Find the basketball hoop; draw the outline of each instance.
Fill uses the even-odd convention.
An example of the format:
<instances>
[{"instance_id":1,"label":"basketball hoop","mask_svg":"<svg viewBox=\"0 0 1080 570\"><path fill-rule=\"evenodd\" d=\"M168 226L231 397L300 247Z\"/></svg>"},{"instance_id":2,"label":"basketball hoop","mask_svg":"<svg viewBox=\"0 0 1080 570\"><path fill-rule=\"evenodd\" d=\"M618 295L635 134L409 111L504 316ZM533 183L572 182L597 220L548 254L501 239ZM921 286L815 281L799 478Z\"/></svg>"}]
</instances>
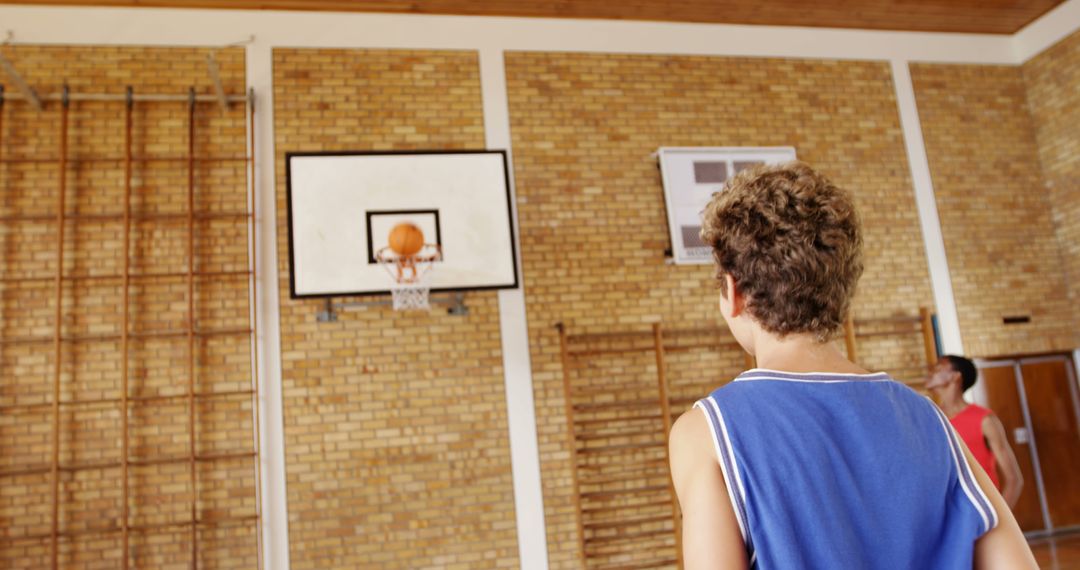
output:
<instances>
[{"instance_id":1,"label":"basketball hoop","mask_svg":"<svg viewBox=\"0 0 1080 570\"><path fill-rule=\"evenodd\" d=\"M375 255L376 260L387 270L394 282L390 286L394 311L411 310L430 310L430 287L428 276L433 263L442 259L440 247L434 244L424 244L419 250L410 255L402 255L388 247L378 250Z\"/></svg>"},{"instance_id":2,"label":"basketball hoop","mask_svg":"<svg viewBox=\"0 0 1080 570\"><path fill-rule=\"evenodd\" d=\"M415 224L407 221L402 221L394 226L387 237L387 246L376 251L374 256L377 262L385 268L393 280L390 290L392 297L392 306L395 311L412 310L430 310L429 298L430 288L427 278L433 263L442 259L441 247L437 244L425 243L423 231Z\"/></svg>"}]
</instances>

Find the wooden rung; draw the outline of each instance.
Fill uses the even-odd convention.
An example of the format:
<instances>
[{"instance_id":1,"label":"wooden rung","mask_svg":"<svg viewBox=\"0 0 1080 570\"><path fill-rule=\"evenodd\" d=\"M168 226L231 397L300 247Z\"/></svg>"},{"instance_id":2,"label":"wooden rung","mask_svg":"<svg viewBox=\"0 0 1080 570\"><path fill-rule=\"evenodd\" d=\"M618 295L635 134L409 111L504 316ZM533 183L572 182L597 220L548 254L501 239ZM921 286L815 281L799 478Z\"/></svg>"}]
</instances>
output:
<instances>
[{"instance_id":1,"label":"wooden rung","mask_svg":"<svg viewBox=\"0 0 1080 570\"><path fill-rule=\"evenodd\" d=\"M122 463L118 461L97 461L66 465L59 465L58 470L71 473L75 472L112 469L121 467ZM135 466L146 466L188 463L191 459L190 455L171 457L165 457L153 459L129 459L128 465ZM256 457L256 452L244 452L209 454L200 454L195 456L194 460L201 463L233 459ZM39 465L17 469L11 469L0 471L0 477L12 477L52 472L52 465L43 466Z\"/></svg>"},{"instance_id":2,"label":"wooden rung","mask_svg":"<svg viewBox=\"0 0 1080 570\"><path fill-rule=\"evenodd\" d=\"M86 163L116 163L125 161L125 157L94 156L67 158L67 162L75 164ZM41 158L15 157L0 159L0 163L13 164L50 164L58 162L59 158ZM196 157L193 161L197 163L218 162L248 162L250 158L242 156L208 156L204 157ZM188 162L187 157L157 156L132 156L131 162Z\"/></svg>"},{"instance_id":3,"label":"wooden rung","mask_svg":"<svg viewBox=\"0 0 1080 570\"><path fill-rule=\"evenodd\" d=\"M0 412L14 412L29 411L39 409L51 409L53 405L51 402L37 402L29 404L12 404L0 405ZM90 406L99 405L112 404L121 400L109 398L107 399L99 399L81 400L77 402L61 401L59 406L84 405Z\"/></svg>"},{"instance_id":4,"label":"wooden rung","mask_svg":"<svg viewBox=\"0 0 1080 570\"><path fill-rule=\"evenodd\" d=\"M637 386L634 390L626 389L618 391L614 391L609 387L589 390L587 389L576 389L573 394L575 400L588 400L608 398L623 396L623 399L615 401L629 401L648 400L655 390L651 391L646 387ZM631 396L634 399L626 399Z\"/></svg>"},{"instance_id":5,"label":"wooden rung","mask_svg":"<svg viewBox=\"0 0 1080 570\"><path fill-rule=\"evenodd\" d=\"M198 526L223 526L232 523L240 523L259 520L257 515L248 515L240 517L218 517L204 518L194 521L194 524ZM132 526L128 528L135 531L154 531L166 528L180 528L192 526L192 521L176 521L178 522L160 523L145 525Z\"/></svg>"},{"instance_id":6,"label":"wooden rung","mask_svg":"<svg viewBox=\"0 0 1080 570\"><path fill-rule=\"evenodd\" d=\"M567 339L568 343L585 343L590 341L622 339L652 338L652 334L651 330L646 331L630 331L603 333L587 333L571 335L567 335Z\"/></svg>"},{"instance_id":7,"label":"wooden rung","mask_svg":"<svg viewBox=\"0 0 1080 570\"><path fill-rule=\"evenodd\" d=\"M7 469L0 471L0 478L44 474L49 473L53 470L51 465L37 465L30 467L26 467L14 469ZM85 464L64 466L62 465L58 467L59 471L68 472L72 472L82 470L101 470L120 467L120 463L110 462L106 463L102 462L90 462Z\"/></svg>"},{"instance_id":8,"label":"wooden rung","mask_svg":"<svg viewBox=\"0 0 1080 570\"><path fill-rule=\"evenodd\" d=\"M894 329L889 330L865 332L860 332L856 334L856 338L886 337L897 336L912 335L921 334L921 330L917 329L906 329L902 330Z\"/></svg>"},{"instance_id":9,"label":"wooden rung","mask_svg":"<svg viewBox=\"0 0 1080 570\"><path fill-rule=\"evenodd\" d=\"M63 217L65 222L93 221L116 222L123 221L125 216L121 213L89 214L67 213ZM132 214L131 221L188 221L188 213L145 213L143 214ZM233 219L245 219L250 217L250 213L242 211L223 211L219 212L198 212L194 214L194 219L199 220ZM28 214L26 215L10 215L0 216L0 222L6 223L19 222L53 222L57 219L55 214L48 215L42 214Z\"/></svg>"},{"instance_id":10,"label":"wooden rung","mask_svg":"<svg viewBox=\"0 0 1080 570\"><path fill-rule=\"evenodd\" d=\"M624 497L640 496L655 493L661 491L668 491L668 485L656 485L652 486L629 489L606 491L600 491L585 493L581 493L580 498L601 501L610 500L615 498Z\"/></svg>"},{"instance_id":11,"label":"wooden rung","mask_svg":"<svg viewBox=\"0 0 1080 570\"><path fill-rule=\"evenodd\" d=\"M907 316L901 315L901 316L860 319L855 319L854 322L857 327L866 326L881 323L920 323L920 318L918 315L914 316Z\"/></svg>"},{"instance_id":12,"label":"wooden rung","mask_svg":"<svg viewBox=\"0 0 1080 570\"><path fill-rule=\"evenodd\" d=\"M86 342L104 342L121 340L122 336L118 334L78 335L61 337L60 341L69 343ZM188 336L188 331L166 330L164 331L136 332L129 333L128 337L132 339L145 338L184 338ZM203 330L194 332L195 337L209 337L248 334L252 333L251 329L231 329ZM51 343L56 340L52 337L15 337L6 339L0 339L0 344L30 344Z\"/></svg>"},{"instance_id":13,"label":"wooden rung","mask_svg":"<svg viewBox=\"0 0 1080 570\"><path fill-rule=\"evenodd\" d=\"M734 341L730 342L718 343L701 343L684 345L666 346L665 344L664 350L665 352L672 353L685 352L693 350L701 350L703 349L714 350L738 348L741 352L742 348Z\"/></svg>"},{"instance_id":14,"label":"wooden rung","mask_svg":"<svg viewBox=\"0 0 1080 570\"><path fill-rule=\"evenodd\" d=\"M644 562L625 564L621 563L616 565L611 565L595 567L596 570L643 570L657 568L662 568L677 565L677 559L671 558L667 559L656 559Z\"/></svg>"},{"instance_id":15,"label":"wooden rung","mask_svg":"<svg viewBox=\"0 0 1080 570\"><path fill-rule=\"evenodd\" d=\"M673 529L659 529L661 530L644 531L633 533L628 533L610 536L600 537L586 537L586 545L599 545L616 543L628 541L635 541L642 538L646 538L658 536L673 535ZM667 520L671 520L669 516Z\"/></svg>"},{"instance_id":16,"label":"wooden rung","mask_svg":"<svg viewBox=\"0 0 1080 570\"><path fill-rule=\"evenodd\" d=\"M567 335L568 343L582 343L599 340L642 338L653 339L653 330L611 332L607 333L587 333ZM694 327L675 329L664 329L664 335L668 338L687 335L706 334L720 335L728 333L728 329L714 326L707 326L703 327Z\"/></svg>"},{"instance_id":17,"label":"wooden rung","mask_svg":"<svg viewBox=\"0 0 1080 570\"><path fill-rule=\"evenodd\" d=\"M254 394L254 390L243 390L212 392L204 392L192 394L195 399L207 399L240 396L249 396ZM143 402L161 401L185 399L189 397L187 394L170 394L167 395L129 396L128 401Z\"/></svg>"},{"instance_id":18,"label":"wooden rung","mask_svg":"<svg viewBox=\"0 0 1080 570\"><path fill-rule=\"evenodd\" d=\"M119 533L123 530L118 525L105 527L89 528L76 531L67 531L59 534L60 538L72 538ZM248 515L237 517L217 517L202 519L194 522L198 526L223 526L234 523L252 522L258 520L258 515ZM176 522L160 523L141 525L128 525L129 531L138 532L151 532L169 528L182 528L191 526L193 521L178 521ZM51 532L31 535L0 537L0 544L9 544L21 542L38 541L52 538Z\"/></svg>"},{"instance_id":19,"label":"wooden rung","mask_svg":"<svg viewBox=\"0 0 1080 570\"><path fill-rule=\"evenodd\" d=\"M601 471L607 475L614 475L620 473L640 472L640 468L644 468L667 465L666 459L653 459L651 460L637 461L629 463L625 462L602 464L584 464L579 466L580 469L584 469ZM611 470L610 467L619 467L621 469Z\"/></svg>"},{"instance_id":20,"label":"wooden rung","mask_svg":"<svg viewBox=\"0 0 1080 570\"><path fill-rule=\"evenodd\" d=\"M632 400L608 402L580 404L573 405L574 411L606 410L630 408L655 407L659 408L660 404L656 399L651 400Z\"/></svg>"},{"instance_id":21,"label":"wooden rung","mask_svg":"<svg viewBox=\"0 0 1080 570\"><path fill-rule=\"evenodd\" d=\"M634 476L630 477L611 477L604 479L597 479L591 480L581 479L581 486L611 485L612 484L638 482L645 480L667 476L666 472L658 472L654 473L638 473Z\"/></svg>"},{"instance_id":22,"label":"wooden rung","mask_svg":"<svg viewBox=\"0 0 1080 570\"><path fill-rule=\"evenodd\" d=\"M60 407L69 407L111 404L120 404L123 400L119 398L66 401L60 401ZM220 398L236 396L249 396L254 394L254 390L239 390L235 391L207 392L194 394L195 399L203 399ZM188 394L177 394L173 395L135 396L128 396L128 402L141 402L162 401L188 398ZM40 402L31 404L21 404L0 405L0 412L13 411L22 411L40 408L51 408L51 403Z\"/></svg>"},{"instance_id":23,"label":"wooden rung","mask_svg":"<svg viewBox=\"0 0 1080 570\"><path fill-rule=\"evenodd\" d=\"M646 345L611 348L581 349L568 351L568 356L576 358L581 357L636 353L646 355L656 350L653 344ZM663 345L665 352L685 352L693 350L723 350L742 349L735 340L700 343Z\"/></svg>"},{"instance_id":24,"label":"wooden rung","mask_svg":"<svg viewBox=\"0 0 1080 570\"><path fill-rule=\"evenodd\" d=\"M255 451L249 452L242 452L207 454L198 454L193 457L196 462L210 462L233 459L252 458L256 456ZM191 460L191 456L179 456L154 459L133 459L129 460L129 465L138 466L148 466L172 464L187 463Z\"/></svg>"},{"instance_id":25,"label":"wooden rung","mask_svg":"<svg viewBox=\"0 0 1080 570\"><path fill-rule=\"evenodd\" d=\"M596 433L576 434L575 438L579 441L590 441L603 439L636 437L650 435L655 436L662 433L659 424L655 429L634 431L630 432Z\"/></svg>"},{"instance_id":26,"label":"wooden rung","mask_svg":"<svg viewBox=\"0 0 1080 570\"><path fill-rule=\"evenodd\" d=\"M582 513L587 515L608 514L617 509L633 509L638 510L642 509L663 508L670 508L671 504L671 500L663 500L640 503L636 503L620 505L616 508L610 507L599 507L582 509Z\"/></svg>"},{"instance_id":27,"label":"wooden rung","mask_svg":"<svg viewBox=\"0 0 1080 570\"><path fill-rule=\"evenodd\" d=\"M629 422L652 421L657 421L661 419L660 414L647 414L643 415L621 416L613 418L605 418L585 419L583 420L575 418L575 424L584 426L600 423Z\"/></svg>"},{"instance_id":28,"label":"wooden rung","mask_svg":"<svg viewBox=\"0 0 1080 570\"><path fill-rule=\"evenodd\" d=\"M113 461L98 461L94 462L81 463L77 465L63 466L58 467L61 471L70 472L111 469L120 467L120 463Z\"/></svg>"},{"instance_id":29,"label":"wooden rung","mask_svg":"<svg viewBox=\"0 0 1080 570\"><path fill-rule=\"evenodd\" d=\"M677 541L672 540L676 535L674 531L669 530L665 535L639 538L634 542L627 542L589 545L585 553L586 559L590 561L590 569L596 568L593 564L635 564L629 558L636 555L642 557L663 555L664 551L675 555Z\"/></svg>"},{"instance_id":30,"label":"wooden rung","mask_svg":"<svg viewBox=\"0 0 1080 570\"><path fill-rule=\"evenodd\" d=\"M705 326L703 327L692 327L686 328L664 329L664 336L668 338L679 336L700 334L719 335L729 333L729 329L725 327L709 326Z\"/></svg>"},{"instance_id":31,"label":"wooden rung","mask_svg":"<svg viewBox=\"0 0 1080 570\"><path fill-rule=\"evenodd\" d=\"M12 404L0 405L0 413L14 413L30 411L40 409L52 409L52 403L32 403L30 404Z\"/></svg>"},{"instance_id":32,"label":"wooden rung","mask_svg":"<svg viewBox=\"0 0 1080 570\"><path fill-rule=\"evenodd\" d=\"M591 529L597 529L618 528L656 522L672 521L671 514L635 519L629 519L616 521L594 522L585 523L586 528Z\"/></svg>"},{"instance_id":33,"label":"wooden rung","mask_svg":"<svg viewBox=\"0 0 1080 570\"><path fill-rule=\"evenodd\" d=\"M650 353L653 349L650 344L649 346L602 349L576 350L568 351L568 357L577 358L584 356L595 356L619 354L634 353Z\"/></svg>"},{"instance_id":34,"label":"wooden rung","mask_svg":"<svg viewBox=\"0 0 1080 570\"><path fill-rule=\"evenodd\" d=\"M607 454L628 451L649 449L662 448L666 446L666 442L662 441L645 443L635 444L622 444L603 446L591 448L580 448L576 450L579 455L586 455Z\"/></svg>"},{"instance_id":35,"label":"wooden rung","mask_svg":"<svg viewBox=\"0 0 1080 570\"><path fill-rule=\"evenodd\" d=\"M71 275L63 277L62 281L68 282L102 280L122 280L125 276L118 274L103 274L101 275ZM249 277L252 272L245 270L238 270L234 271L198 272L193 275L199 278L209 278L218 279L228 277ZM132 280L147 279L187 278L187 273L170 273L163 272L157 273L132 274L127 277ZM55 277L39 276L41 277L10 277L0 278L0 284L5 283L17 284L22 283L51 282L55 281Z\"/></svg>"},{"instance_id":36,"label":"wooden rung","mask_svg":"<svg viewBox=\"0 0 1080 570\"><path fill-rule=\"evenodd\" d=\"M650 390L649 386L640 385L634 386L632 390L628 389L625 385L619 390L613 390L611 386L607 385L591 389L585 388L574 389L573 395L575 399L595 397L597 396L604 397L611 397L623 394L633 394L636 396L635 400L646 399L654 394L655 390ZM647 394L645 398L640 397L641 394Z\"/></svg>"},{"instance_id":37,"label":"wooden rung","mask_svg":"<svg viewBox=\"0 0 1080 570\"><path fill-rule=\"evenodd\" d=\"M223 329L209 329L197 330L191 333L196 337L226 336L231 335L251 334L253 331L248 328L227 328ZM133 332L129 333L129 337L134 338L159 338L184 337L188 336L188 331L172 330L165 330L161 331Z\"/></svg>"}]
</instances>

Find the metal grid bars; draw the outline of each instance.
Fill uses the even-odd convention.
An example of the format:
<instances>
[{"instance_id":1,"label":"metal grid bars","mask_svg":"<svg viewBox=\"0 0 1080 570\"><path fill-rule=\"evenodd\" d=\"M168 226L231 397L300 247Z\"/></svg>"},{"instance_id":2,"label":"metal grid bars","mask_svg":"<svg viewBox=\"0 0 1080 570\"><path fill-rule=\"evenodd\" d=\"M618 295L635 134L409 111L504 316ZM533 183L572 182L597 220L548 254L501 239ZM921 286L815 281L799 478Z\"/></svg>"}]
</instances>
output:
<instances>
[{"instance_id":1,"label":"metal grid bars","mask_svg":"<svg viewBox=\"0 0 1080 570\"><path fill-rule=\"evenodd\" d=\"M51 299L28 304L52 310L28 319L35 323L49 322L47 335L42 326L5 326L0 333L0 365L16 351L38 361L48 360L50 388L29 394L9 366L0 380L0 414L11 419L21 414L48 420L48 460L0 465L0 488L13 481L30 482L28 488L47 490L48 525L8 526L0 536L0 548L47 544L49 565L54 569L67 565L63 557L75 540L118 534L119 550L104 557L125 569L136 565L133 534L185 532L190 543L190 568L200 567L203 533L231 527L254 528L254 556L262 568L261 545L260 479L255 277L254 94L244 97L248 156L198 156L197 149L200 106L221 101L189 92L186 97L136 97L131 87L123 97L70 94L66 86L55 109L58 116L56 156L12 156L13 143L5 142L5 118L14 112L0 85L0 175L0 193L6 191L13 168L45 169L55 164L55 197L51 215L10 206L0 216L0 240L18 234L21 224L47 229L31 234L40 250L40 240L52 236L51 273L12 271L19 261L0 257L0 292L6 304L19 297L11 289L52 285ZM123 104L123 156L85 156L71 152L73 101L92 101L99 105ZM135 153L137 105L175 105L178 99L186 105L184 155ZM143 480L136 470L183 468L183 480L173 476L172 484L186 491L184 516L139 520L135 511L143 506L132 482ZM80 185L73 182L72 167L122 169L122 203L116 212L83 212L68 202L79 200ZM197 173L202 165L244 165L239 176L247 179L241 208L200 208ZM64 380L74 381L74 359L85 351L108 349L118 345L119 363L115 368L116 393L84 397ZM133 446L133 418L154 416L153 405L183 406L184 434L169 433L168 438L186 438L185 453L167 449L170 439L139 452ZM235 508L211 508L199 485L207 477L221 479L222 463L251 462L253 485L248 499L239 500L250 512ZM161 167L187 171L183 212L140 209L138 181ZM106 513L75 525L65 511L78 499L64 486L84 472L110 488L102 494L119 498L117 517ZM118 330L73 326L82 319L68 294L76 287L102 287L120 292L111 304L120 323ZM82 423L65 420L66 415L94 414L92 421L118 433L120 440L101 443L102 450L118 449L118 457L105 452L89 460L79 460L76 453L62 453L63 443ZM215 382L213 364L203 361L199 351L224 338L242 342L240 382L217 388L202 383ZM183 267L162 271L135 264L139 256L178 256L176 251L156 252L153 243L140 243L141 235L179 226L183 232ZM218 224L245 242L243 252L233 256L233 268L200 268L209 224ZM108 235L119 234L120 271L95 268L95 260L79 261L80 246L92 251L114 248L114 243L85 243L80 224L112 225ZM140 307L133 292L162 283L168 284L170 314L153 316L153 326L139 325ZM200 414L205 410L234 412L250 405L250 438L232 430L219 435ZM241 319L217 317L223 310L213 307L200 309L200 300L213 298L209 289L227 282L243 311ZM136 343L168 343L145 362ZM175 364L182 361L183 392L170 379ZM139 383L154 376L158 378L156 391ZM24 431L45 430L45 424L28 426ZM232 498L235 490L212 492ZM213 327L215 318L229 322ZM48 104L40 114L54 112ZM151 493L166 493L160 486Z\"/></svg>"}]
</instances>

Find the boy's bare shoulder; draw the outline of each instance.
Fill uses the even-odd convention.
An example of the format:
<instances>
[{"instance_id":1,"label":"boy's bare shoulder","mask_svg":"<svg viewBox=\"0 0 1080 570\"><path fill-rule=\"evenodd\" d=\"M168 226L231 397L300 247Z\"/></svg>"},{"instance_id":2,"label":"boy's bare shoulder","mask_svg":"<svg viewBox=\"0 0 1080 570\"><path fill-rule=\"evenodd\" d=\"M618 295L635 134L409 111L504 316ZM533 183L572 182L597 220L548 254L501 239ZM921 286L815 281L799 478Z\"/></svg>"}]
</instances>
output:
<instances>
[{"instance_id":1,"label":"boy's bare shoulder","mask_svg":"<svg viewBox=\"0 0 1080 570\"><path fill-rule=\"evenodd\" d=\"M704 412L700 408L694 407L681 414L673 424L671 429L670 438L673 446L677 440L681 445L686 445L696 441L703 435L708 436L708 430L711 429Z\"/></svg>"},{"instance_id":2,"label":"boy's bare shoulder","mask_svg":"<svg viewBox=\"0 0 1080 570\"><path fill-rule=\"evenodd\" d=\"M668 442L672 467L681 470L691 469L699 463L714 463L716 459L712 444L711 427L704 411L697 407L693 407L679 416L672 426Z\"/></svg>"}]
</instances>

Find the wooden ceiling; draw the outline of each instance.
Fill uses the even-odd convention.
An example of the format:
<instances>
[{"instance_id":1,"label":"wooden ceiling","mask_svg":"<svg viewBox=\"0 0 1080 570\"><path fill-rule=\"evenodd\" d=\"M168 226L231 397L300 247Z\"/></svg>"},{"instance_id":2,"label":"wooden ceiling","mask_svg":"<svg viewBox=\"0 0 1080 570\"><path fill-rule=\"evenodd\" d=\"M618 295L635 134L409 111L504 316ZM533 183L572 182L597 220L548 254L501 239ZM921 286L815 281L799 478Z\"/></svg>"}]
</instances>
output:
<instances>
[{"instance_id":1,"label":"wooden ceiling","mask_svg":"<svg viewBox=\"0 0 1080 570\"><path fill-rule=\"evenodd\" d=\"M1064 0L637 0L280 0L0 0L0 4L205 8L269 10L335 11L604 19L851 28L890 30L1011 34L1050 10Z\"/></svg>"}]
</instances>

